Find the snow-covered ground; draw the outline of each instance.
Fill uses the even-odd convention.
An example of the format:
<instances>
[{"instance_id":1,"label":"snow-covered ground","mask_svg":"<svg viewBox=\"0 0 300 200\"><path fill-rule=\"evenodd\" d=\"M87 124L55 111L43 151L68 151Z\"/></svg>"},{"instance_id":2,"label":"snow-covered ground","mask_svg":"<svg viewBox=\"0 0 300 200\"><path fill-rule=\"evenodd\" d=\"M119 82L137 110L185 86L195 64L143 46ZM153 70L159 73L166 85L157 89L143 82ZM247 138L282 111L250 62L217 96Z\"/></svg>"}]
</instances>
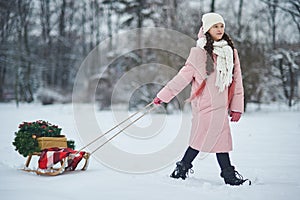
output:
<instances>
[{"instance_id":1,"label":"snow-covered ground","mask_svg":"<svg viewBox=\"0 0 300 200\"><path fill-rule=\"evenodd\" d=\"M234 150L231 154L232 162L243 176L252 180L253 185L236 187L225 185L219 176L220 172L214 155L210 155L203 160L198 159L194 160L194 174L184 181L170 179L169 175L174 168L174 163L158 171L140 174L126 173L114 170L99 162L95 157L91 158L89 167L87 171L77 171L53 177L39 176L33 173L28 173L21 170L25 162L25 158L19 155L14 149L12 142L14 138L14 133L18 128L18 124L24 121L32 121L40 119L46 120L63 128L63 133L75 140L78 148L83 146L79 137L74 119L73 108L71 104L61 105L42 106L37 104L21 104L18 109L14 104L0 104L0 123L1 127L0 142L1 157L0 162L0 193L1 199L10 200L24 199L37 200L57 199L61 200L94 199L152 199L220 199L224 200L243 199L271 199L276 200L297 199L300 195L300 113L299 109L290 111L283 106L262 107L260 111L256 111L255 107L249 107L250 111L244 114L240 122L232 125L234 144ZM164 132L171 132L181 123L181 116L186 119L190 119L190 113L186 112L182 114L174 114L170 117L174 126L164 126ZM107 111L96 113L97 117L109 127L114 125L107 122L109 115ZM151 115L157 119L165 117L160 114ZM157 143L159 149L163 144ZM135 151L137 147L127 150ZM35 159L31 163L38 163ZM131 142L127 138L126 142Z\"/></svg>"}]
</instances>

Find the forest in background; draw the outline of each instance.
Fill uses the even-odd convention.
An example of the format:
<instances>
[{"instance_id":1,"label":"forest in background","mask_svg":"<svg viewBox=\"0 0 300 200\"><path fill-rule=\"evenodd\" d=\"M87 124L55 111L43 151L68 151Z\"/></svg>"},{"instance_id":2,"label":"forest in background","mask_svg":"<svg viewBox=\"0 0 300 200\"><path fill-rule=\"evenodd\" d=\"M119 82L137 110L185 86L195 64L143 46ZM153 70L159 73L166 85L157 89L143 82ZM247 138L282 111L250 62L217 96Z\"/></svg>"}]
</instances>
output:
<instances>
[{"instance_id":1,"label":"forest in background","mask_svg":"<svg viewBox=\"0 0 300 200\"><path fill-rule=\"evenodd\" d=\"M0 0L1 21L0 28L0 101L5 102L14 100L16 103L40 101L44 104L71 102L75 78L81 64L88 54L101 42L123 31L146 27L160 27L178 31L196 40L198 31L201 25L201 15L212 11L220 13L225 19L226 25L226 31L232 38L239 52L243 74L246 104L250 102L260 103L283 102L291 107L300 101L300 2L296 0L261 0L247 1L241 0L231 1L197 0L124 0L117 1L109 0L86 0L82 1L64 0ZM87 85L97 84L97 93L95 98L102 110L110 107L112 101L111 97L117 80L124 74L133 68L151 62L161 63L177 70L184 64L185 58L158 50L148 49L139 49L123 55L114 60L107 67L100 64L91 70L86 72L87 80ZM133 94L129 103L133 107L150 102L161 86L156 84L147 84L139 87ZM115 52L117 42L112 41L106 54L101 57L108 57ZM86 92L83 97L85 102L92 101L93 95ZM114 103L123 103L121 93ZM130 90L131 84L123 89L124 94ZM167 79L158 74L153 79ZM95 78L98 74L102 74L100 78ZM141 74L141 79L146 75Z\"/></svg>"}]
</instances>

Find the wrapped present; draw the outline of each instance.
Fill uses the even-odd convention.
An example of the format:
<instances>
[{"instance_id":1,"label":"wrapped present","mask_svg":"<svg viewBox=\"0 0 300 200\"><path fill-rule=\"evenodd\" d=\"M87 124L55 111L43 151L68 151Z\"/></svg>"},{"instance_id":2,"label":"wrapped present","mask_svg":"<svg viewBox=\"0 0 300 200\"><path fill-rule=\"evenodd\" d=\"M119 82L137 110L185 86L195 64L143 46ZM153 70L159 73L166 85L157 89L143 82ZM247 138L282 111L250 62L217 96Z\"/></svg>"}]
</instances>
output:
<instances>
[{"instance_id":1,"label":"wrapped present","mask_svg":"<svg viewBox=\"0 0 300 200\"><path fill-rule=\"evenodd\" d=\"M67 138L65 136L62 136L58 137L39 137L37 138L38 144L41 150L55 147L62 148L67 148Z\"/></svg>"}]
</instances>

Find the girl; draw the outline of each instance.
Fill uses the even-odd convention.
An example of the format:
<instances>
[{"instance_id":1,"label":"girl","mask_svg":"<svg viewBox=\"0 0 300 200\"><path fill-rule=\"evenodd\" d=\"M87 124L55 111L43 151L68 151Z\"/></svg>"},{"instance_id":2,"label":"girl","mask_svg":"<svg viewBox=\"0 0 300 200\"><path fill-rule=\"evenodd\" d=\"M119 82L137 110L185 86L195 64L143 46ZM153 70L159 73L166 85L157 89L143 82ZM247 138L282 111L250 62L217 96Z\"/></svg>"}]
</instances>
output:
<instances>
[{"instance_id":1,"label":"girl","mask_svg":"<svg viewBox=\"0 0 300 200\"><path fill-rule=\"evenodd\" d=\"M226 184L235 185L240 185L249 179L244 179L235 169L231 164L228 152L232 150L232 139L229 125L228 112L232 122L238 122L244 110L244 94L240 64L237 50L234 49L233 42L224 31L225 27L225 23L222 16L216 13L208 13L203 15L202 20L202 26L199 31L197 43L196 47L192 47L184 67L178 73L157 95L153 102L157 105L169 102L192 81L192 87L190 100L192 107L192 127L189 145L181 161L176 163L177 166L171 175L172 178L179 178L186 179L188 172L192 167L192 162L199 152L216 153L217 160L221 169L221 176L224 180Z\"/></svg>"}]
</instances>

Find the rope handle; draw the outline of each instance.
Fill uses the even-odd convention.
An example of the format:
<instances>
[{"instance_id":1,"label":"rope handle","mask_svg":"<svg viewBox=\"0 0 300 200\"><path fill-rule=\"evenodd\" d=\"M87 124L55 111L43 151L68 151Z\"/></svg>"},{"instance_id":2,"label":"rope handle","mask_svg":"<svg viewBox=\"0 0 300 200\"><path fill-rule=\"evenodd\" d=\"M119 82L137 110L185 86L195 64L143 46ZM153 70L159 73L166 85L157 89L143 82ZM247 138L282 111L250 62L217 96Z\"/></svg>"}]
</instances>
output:
<instances>
[{"instance_id":1,"label":"rope handle","mask_svg":"<svg viewBox=\"0 0 300 200\"><path fill-rule=\"evenodd\" d=\"M77 154L81 151L94 143L112 131L132 118L138 114L142 112L144 112L142 115L129 124L124 128L118 132L103 144L96 148L91 154L98 150L99 149L115 137L122 132L127 128L140 119L148 113L155 109L157 107L152 107L151 109L147 110L145 110L155 103L152 102L150 103L141 109L131 115L127 118L125 119L121 122L110 129L93 140L86 145L82 147L82 148L78 150L76 154Z\"/></svg>"},{"instance_id":2,"label":"rope handle","mask_svg":"<svg viewBox=\"0 0 300 200\"><path fill-rule=\"evenodd\" d=\"M124 131L126 129L136 122L147 114L149 113L157 107L152 107L152 108L146 111L140 116L134 120L122 129L116 133L106 141L99 146L93 151L89 154L91 155L92 154L101 148L106 144L113 139L118 135Z\"/></svg>"}]
</instances>

